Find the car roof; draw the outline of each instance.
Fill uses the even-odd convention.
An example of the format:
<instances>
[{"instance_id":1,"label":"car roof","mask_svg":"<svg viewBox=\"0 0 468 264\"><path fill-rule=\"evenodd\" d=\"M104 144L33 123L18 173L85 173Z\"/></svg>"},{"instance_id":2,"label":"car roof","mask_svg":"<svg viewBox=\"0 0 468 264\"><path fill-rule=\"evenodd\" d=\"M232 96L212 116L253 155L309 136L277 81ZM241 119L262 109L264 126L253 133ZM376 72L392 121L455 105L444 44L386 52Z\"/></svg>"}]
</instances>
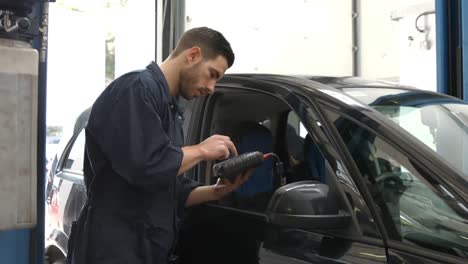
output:
<instances>
[{"instance_id":1,"label":"car roof","mask_svg":"<svg viewBox=\"0 0 468 264\"><path fill-rule=\"evenodd\" d=\"M416 88L409 86L402 85L394 81L388 80L379 80L367 79L359 77L349 76L336 77L330 76L299 76L299 77L307 79L337 88L368 86L376 87L391 88L399 87L400 88L413 89L417 89Z\"/></svg>"},{"instance_id":2,"label":"car roof","mask_svg":"<svg viewBox=\"0 0 468 264\"><path fill-rule=\"evenodd\" d=\"M384 87L398 87L410 89L417 89L410 86L402 85L394 81L388 80L376 80L363 78L359 77L349 76L327 76L305 75L291 75L269 74L247 73L243 73L241 74L227 74L224 76L228 77L233 76L238 77L242 77L254 79L285 80L290 80L293 78L313 81L319 83L336 88L353 87L361 86Z\"/></svg>"},{"instance_id":3,"label":"car roof","mask_svg":"<svg viewBox=\"0 0 468 264\"><path fill-rule=\"evenodd\" d=\"M264 81L277 84L287 84L292 88L291 86L295 86L293 91L307 90L313 92L320 92L315 94L324 97L332 97L339 100L347 106L352 108L359 107L369 108L372 104L369 102L362 102L351 95L344 92L344 90L353 88L362 90L369 89L385 90L393 89L396 91L405 91L405 93L400 95L391 93L387 96L383 96L379 102L374 103L385 104L385 101L392 102L393 105L400 103L403 106L421 106L425 104L444 103L466 103L457 98L443 94L416 88L411 86L403 85L391 81L383 80L374 80L357 77L347 76L340 77L326 76L307 76L303 75L299 76L268 74L226 74L225 78L222 79L220 83L233 82L244 84L243 80L249 80L250 84L255 81L264 82Z\"/></svg>"}]
</instances>

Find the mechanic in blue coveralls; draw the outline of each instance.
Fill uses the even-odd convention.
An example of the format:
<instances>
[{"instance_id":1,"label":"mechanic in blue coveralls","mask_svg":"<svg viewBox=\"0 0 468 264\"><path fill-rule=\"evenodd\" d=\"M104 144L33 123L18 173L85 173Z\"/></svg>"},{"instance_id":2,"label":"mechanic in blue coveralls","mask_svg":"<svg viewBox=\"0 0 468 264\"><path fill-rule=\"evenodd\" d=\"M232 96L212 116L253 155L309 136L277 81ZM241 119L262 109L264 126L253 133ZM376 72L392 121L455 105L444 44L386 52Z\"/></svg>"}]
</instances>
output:
<instances>
[{"instance_id":1,"label":"mechanic in blue coveralls","mask_svg":"<svg viewBox=\"0 0 468 264\"><path fill-rule=\"evenodd\" d=\"M172 54L159 66L153 62L143 70L128 73L118 78L106 88L93 105L86 130L86 144L84 172L88 198L78 220L73 226L69 242L68 263L80 264L109 263L115 264L124 263L169 263L175 243L178 222L184 207L219 199L239 187L249 177L250 171L239 176L235 182L219 181L213 186L199 186L181 175L201 161L226 159L231 154L238 155L233 143L227 136L213 135L197 145L183 147L182 113L177 104L178 95L188 99L213 93L215 84L234 62L234 55L229 43L222 34L214 30L204 27L191 29L184 33Z\"/></svg>"}]
</instances>

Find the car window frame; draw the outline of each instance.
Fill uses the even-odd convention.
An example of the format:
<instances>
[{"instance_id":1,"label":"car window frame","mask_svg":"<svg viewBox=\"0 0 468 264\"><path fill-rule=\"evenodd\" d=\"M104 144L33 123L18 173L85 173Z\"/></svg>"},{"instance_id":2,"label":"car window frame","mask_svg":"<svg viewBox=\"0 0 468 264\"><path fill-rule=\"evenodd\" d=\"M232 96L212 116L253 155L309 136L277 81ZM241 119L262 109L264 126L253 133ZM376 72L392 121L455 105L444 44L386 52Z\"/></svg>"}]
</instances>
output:
<instances>
[{"instance_id":1,"label":"car window frame","mask_svg":"<svg viewBox=\"0 0 468 264\"><path fill-rule=\"evenodd\" d=\"M184 133L184 145L187 146L194 145L200 143L199 139L200 139L201 130L200 128L202 124L199 121L200 114L205 108L206 103L208 97L200 97L192 99L190 107L190 115L186 116L184 112L185 119L184 117L184 125L187 129ZM186 177L199 183L198 170L199 166L197 165L191 168L184 173L184 177Z\"/></svg>"},{"instance_id":2,"label":"car window frame","mask_svg":"<svg viewBox=\"0 0 468 264\"><path fill-rule=\"evenodd\" d=\"M69 141L66 146L59 160L58 166L57 167L56 174L57 176L62 173L67 173L72 174L76 176L78 176L82 179L84 179L84 175L83 171L79 171L67 169L64 168L65 162L65 161L69 156L72 149L75 145L76 139L82 134L80 133L85 133L85 129L87 124L87 121L81 128L76 131L76 132Z\"/></svg>"},{"instance_id":3,"label":"car window frame","mask_svg":"<svg viewBox=\"0 0 468 264\"><path fill-rule=\"evenodd\" d=\"M355 164L348 151L344 153L340 150L346 148L334 126L330 122L328 117L323 113L323 104L328 105L323 99L322 97L312 96L316 94L309 93L301 94L297 94L305 106L313 110L316 115L317 120L321 123L321 128L317 127L319 131L318 134L324 136L319 140L324 140L325 137L329 144L325 149L323 146L318 146L330 164L330 159L327 155L331 155L334 159L339 161L350 177L353 186L364 201L371 199L371 197L368 189L362 181L358 178L355 177L356 173L360 174L358 167ZM371 244L377 246L385 246L386 241L385 239L388 235L380 217L376 218L376 210L373 204L369 204L366 202L364 206L366 206L368 210L368 216L372 217L376 222L375 224L377 229L376 232L379 233L380 237L373 237L364 235L351 238L355 241ZM313 120L310 124L316 124ZM304 125L307 130L308 126ZM337 177L336 172L334 177ZM359 223L356 224L360 227Z\"/></svg>"},{"instance_id":4,"label":"car window frame","mask_svg":"<svg viewBox=\"0 0 468 264\"><path fill-rule=\"evenodd\" d=\"M308 99L308 97L289 89L282 85L276 85L269 83L268 87L261 87L253 88L250 86L231 85L222 84L217 86L216 93L243 91L248 91L256 93L262 93L276 98L282 101L297 115L309 134L315 138L312 139L316 142L321 141L321 143L317 144L327 162L327 168L331 166L330 159L330 154L334 159L338 158L342 160L331 143L325 131L321 129L311 117L312 112L319 121L324 122L316 108ZM201 132L198 139L200 141L207 132L207 124L206 119L210 117L206 110L213 107L211 101L213 94L203 102L203 107L198 114L203 120L198 121ZM328 230L323 232L333 235L339 235L344 238L380 246L384 246L381 239L371 238L368 239L362 236L350 235L343 235L338 232ZM250 214L254 217L265 217L257 213L234 208L225 207L225 208L242 213ZM340 186L340 195L347 204L346 211L351 208L347 199ZM360 228L353 213L353 228ZM339 182L337 178L336 172L332 169L336 181ZM224 206L214 204L210 204L210 206L220 207ZM189 142L194 142L192 138L188 137ZM192 119L198 115L193 112Z\"/></svg>"},{"instance_id":5,"label":"car window frame","mask_svg":"<svg viewBox=\"0 0 468 264\"><path fill-rule=\"evenodd\" d=\"M428 183L433 182L437 179L432 171L410 153L394 142L390 140L380 131L369 126L360 120L346 113L347 112L331 108L329 104L325 102L321 102L322 108L340 115L353 122L358 126L368 131L378 137L408 159L411 162L421 175ZM438 251L429 249L419 246L412 245L403 241L399 241L389 238L387 230L383 223L382 216L378 214L374 211L374 217L379 220L379 224L385 233L385 238L384 236L386 247L390 250L398 250L406 253L419 255L425 257L430 256L430 258L439 261L449 261L452 263L463 263L467 261L464 259ZM348 155L349 162L353 163L357 170L353 170L353 173L357 174L360 178L362 175L342 138L338 135L337 139L344 146L344 150ZM441 185L443 189L448 187L442 182L437 182L437 184L430 183L435 190L439 191L438 195L442 197L443 193L441 190ZM369 205L367 206L377 207L376 202L369 196L365 201ZM328 120L329 125L331 125L332 129L339 135L336 127L332 125L330 120ZM362 186L369 192L369 190L366 185ZM375 120L371 119L371 122L376 122Z\"/></svg>"}]
</instances>

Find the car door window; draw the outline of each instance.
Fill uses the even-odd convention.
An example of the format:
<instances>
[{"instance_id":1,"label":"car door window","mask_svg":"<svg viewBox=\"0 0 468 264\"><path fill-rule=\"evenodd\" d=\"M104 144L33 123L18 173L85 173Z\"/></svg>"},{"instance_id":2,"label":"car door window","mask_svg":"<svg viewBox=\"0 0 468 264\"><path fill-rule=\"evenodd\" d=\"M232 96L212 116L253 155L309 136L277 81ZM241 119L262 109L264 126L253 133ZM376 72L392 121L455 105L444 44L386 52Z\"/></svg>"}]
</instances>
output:
<instances>
[{"instance_id":1,"label":"car door window","mask_svg":"<svg viewBox=\"0 0 468 264\"><path fill-rule=\"evenodd\" d=\"M289 163L288 166L288 183L304 180L315 180L325 182L325 159L318 147L311 137L295 112L291 111L288 115L286 130L286 145Z\"/></svg>"},{"instance_id":2,"label":"car door window","mask_svg":"<svg viewBox=\"0 0 468 264\"><path fill-rule=\"evenodd\" d=\"M425 176L424 172L415 166L412 160L375 133L354 121L330 111L329 115L347 147L368 187L390 236L393 240L467 258L468 254L468 219L461 216L442 198L442 194L428 181L429 177Z\"/></svg>"},{"instance_id":3,"label":"car door window","mask_svg":"<svg viewBox=\"0 0 468 264\"><path fill-rule=\"evenodd\" d=\"M73 144L70 148L70 150L64 160L63 166L63 170L67 170L76 173L82 174L83 172L84 150L85 146L85 130L83 129L73 143Z\"/></svg>"}]
</instances>

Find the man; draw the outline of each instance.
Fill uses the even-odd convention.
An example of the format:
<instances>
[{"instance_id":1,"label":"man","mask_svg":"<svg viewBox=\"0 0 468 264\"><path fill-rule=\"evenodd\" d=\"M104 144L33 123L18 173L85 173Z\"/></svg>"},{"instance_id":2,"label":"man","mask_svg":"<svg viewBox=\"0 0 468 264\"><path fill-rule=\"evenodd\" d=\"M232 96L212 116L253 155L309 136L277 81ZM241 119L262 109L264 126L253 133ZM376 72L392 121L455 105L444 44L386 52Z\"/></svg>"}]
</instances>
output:
<instances>
[{"instance_id":1,"label":"man","mask_svg":"<svg viewBox=\"0 0 468 264\"><path fill-rule=\"evenodd\" d=\"M192 29L184 33L172 55L159 66L152 62L145 70L128 73L117 79L107 87L93 105L86 131L86 146L84 170L88 199L70 235L68 263L100 263L166 263L170 260L177 233L178 220L184 207L218 199L240 186L249 176L250 172L244 173L233 183L221 181L212 186L198 186L180 175L203 160L219 160L228 158L231 153L237 156L237 149L227 136L214 135L197 145L183 147L182 117L176 101L178 95L188 99L213 93L215 84L235 60L229 42L218 32L205 27Z\"/></svg>"}]
</instances>

